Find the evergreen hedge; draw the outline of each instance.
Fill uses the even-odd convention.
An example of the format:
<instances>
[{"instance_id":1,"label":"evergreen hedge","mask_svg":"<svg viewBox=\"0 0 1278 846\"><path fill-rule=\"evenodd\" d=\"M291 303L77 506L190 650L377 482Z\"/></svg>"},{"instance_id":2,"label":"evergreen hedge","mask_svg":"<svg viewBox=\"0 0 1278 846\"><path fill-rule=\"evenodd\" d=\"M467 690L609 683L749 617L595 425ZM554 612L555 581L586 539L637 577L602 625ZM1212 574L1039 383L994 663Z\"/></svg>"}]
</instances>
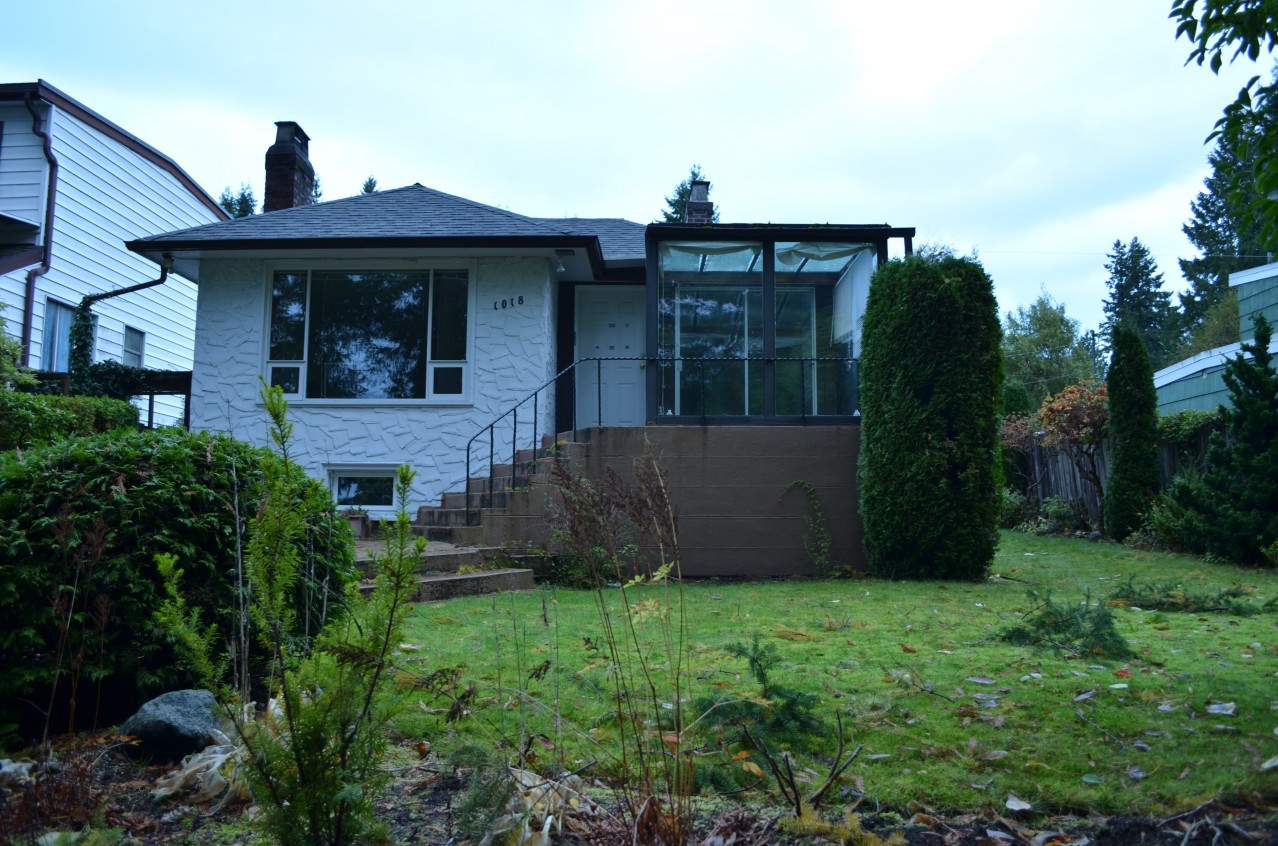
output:
<instances>
[{"instance_id":1,"label":"evergreen hedge","mask_svg":"<svg viewBox=\"0 0 1278 846\"><path fill-rule=\"evenodd\" d=\"M137 427L139 418L138 409L126 401L95 396L67 396L51 394L34 394L0 390L0 451L45 444L67 436L99 433L117 429L132 429Z\"/></svg>"},{"instance_id":2,"label":"evergreen hedge","mask_svg":"<svg viewBox=\"0 0 1278 846\"><path fill-rule=\"evenodd\" d=\"M996 423L1002 391L1001 328L991 279L975 260L946 257L933 261L913 257L885 264L873 277L865 316L862 356L862 424L859 469L860 506L870 569L875 575L892 578L981 580L987 575L997 543L1001 474Z\"/></svg>"},{"instance_id":3,"label":"evergreen hedge","mask_svg":"<svg viewBox=\"0 0 1278 846\"><path fill-rule=\"evenodd\" d=\"M221 435L167 429L155 431L120 431L62 440L43 448L0 454L0 620L0 725L20 721L28 728L49 703L49 686L61 666L54 711L65 716L69 689L68 670L76 653L83 653L78 714L92 716L94 699L104 690L103 707L135 707L143 697L190 683L168 642L155 631L152 615L164 593L154 556L172 552L184 571L188 603L227 634L230 610L236 606L236 561L247 521L256 514L262 495L263 467L279 457ZM324 585L333 604L355 576L349 529L326 488L292 465L292 479L306 528L298 549L311 585ZM71 620L67 646L58 664L59 626L54 617ZM316 619L297 614L297 633L317 632ZM52 613L56 603L67 603L58 616Z\"/></svg>"},{"instance_id":4,"label":"evergreen hedge","mask_svg":"<svg viewBox=\"0 0 1278 846\"><path fill-rule=\"evenodd\" d=\"M1212 433L1208 454L1209 469L1199 484L1174 484L1168 495L1181 518L1173 533L1180 539L1196 535L1208 554L1245 565L1278 564L1278 376L1269 347L1273 329L1263 316L1256 317L1253 341L1242 343L1241 352L1225 364L1224 378L1232 405L1219 409L1226 433Z\"/></svg>"},{"instance_id":5,"label":"evergreen hedge","mask_svg":"<svg viewBox=\"0 0 1278 846\"><path fill-rule=\"evenodd\" d=\"M1107 381L1109 407L1109 432L1113 453L1110 478L1104 499L1104 524L1106 532L1120 542L1140 527L1160 487L1160 473L1158 461L1158 424L1157 399L1150 360L1139 333L1127 324L1121 324L1113 331L1112 356Z\"/></svg>"}]
</instances>

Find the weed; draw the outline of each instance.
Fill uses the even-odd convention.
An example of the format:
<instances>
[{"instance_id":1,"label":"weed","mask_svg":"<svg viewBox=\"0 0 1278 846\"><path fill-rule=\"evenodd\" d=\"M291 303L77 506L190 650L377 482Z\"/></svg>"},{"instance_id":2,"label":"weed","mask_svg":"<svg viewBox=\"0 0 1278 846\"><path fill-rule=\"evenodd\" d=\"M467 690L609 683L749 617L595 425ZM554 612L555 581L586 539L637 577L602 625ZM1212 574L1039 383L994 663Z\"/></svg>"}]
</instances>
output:
<instances>
[{"instance_id":1,"label":"weed","mask_svg":"<svg viewBox=\"0 0 1278 846\"><path fill-rule=\"evenodd\" d=\"M786 487L785 493L797 488L804 494L812 514L805 518L806 532L803 538L804 547L812 564L820 576L836 575L845 568L833 566L830 556L832 543L827 524L827 519L815 487L805 480L794 480Z\"/></svg>"}]
</instances>

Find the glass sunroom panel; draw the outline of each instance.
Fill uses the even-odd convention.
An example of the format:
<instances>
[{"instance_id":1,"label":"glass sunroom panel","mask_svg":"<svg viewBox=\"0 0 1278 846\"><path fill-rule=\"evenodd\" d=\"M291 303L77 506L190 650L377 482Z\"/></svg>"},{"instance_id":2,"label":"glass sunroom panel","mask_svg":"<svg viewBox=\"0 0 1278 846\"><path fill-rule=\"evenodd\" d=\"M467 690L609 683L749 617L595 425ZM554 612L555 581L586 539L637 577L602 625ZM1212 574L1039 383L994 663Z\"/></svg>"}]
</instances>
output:
<instances>
[{"instance_id":1,"label":"glass sunroom panel","mask_svg":"<svg viewBox=\"0 0 1278 846\"><path fill-rule=\"evenodd\" d=\"M776 408L778 415L849 415L857 410L856 338L859 333L858 303L864 306L864 295L877 258L873 245L856 243L780 242L776 244L777 341ZM783 359L803 359L807 361L787 361Z\"/></svg>"},{"instance_id":2,"label":"glass sunroom panel","mask_svg":"<svg viewBox=\"0 0 1278 846\"><path fill-rule=\"evenodd\" d=\"M756 360L763 354L763 337L761 244L752 242L666 242L659 245L658 290L658 355L675 361L659 368L658 374L659 413L663 415L736 416L762 413L762 363Z\"/></svg>"}]
</instances>

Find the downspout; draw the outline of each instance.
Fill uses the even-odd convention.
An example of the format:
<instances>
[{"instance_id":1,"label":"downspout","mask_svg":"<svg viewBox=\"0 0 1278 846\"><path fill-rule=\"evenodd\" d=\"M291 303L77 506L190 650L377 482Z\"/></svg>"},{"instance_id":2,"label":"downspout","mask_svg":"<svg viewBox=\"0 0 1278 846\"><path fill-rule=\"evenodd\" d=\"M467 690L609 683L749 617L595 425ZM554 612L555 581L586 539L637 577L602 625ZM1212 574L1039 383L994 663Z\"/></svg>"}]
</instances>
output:
<instances>
[{"instance_id":1,"label":"downspout","mask_svg":"<svg viewBox=\"0 0 1278 846\"><path fill-rule=\"evenodd\" d=\"M48 132L40 128L41 121L34 104L35 94L29 91L23 99L32 119L33 133L42 139L44 155L50 166L49 172L43 233L43 250L41 264L27 273L21 339L22 356L20 361L23 367L29 367L34 315L34 303L37 279L47 273L51 267L54 215L59 165L52 149L52 139ZM50 119L52 116L53 105L49 103Z\"/></svg>"},{"instance_id":2,"label":"downspout","mask_svg":"<svg viewBox=\"0 0 1278 846\"><path fill-rule=\"evenodd\" d=\"M161 274L157 279L114 290L86 295L81 300L75 311L71 333L72 343L69 365L73 381L82 370L92 363L93 351L89 342L90 334L83 326L91 321L91 309L94 304L104 300L162 285L166 280L173 263L173 257L166 253L161 258Z\"/></svg>"},{"instance_id":3,"label":"downspout","mask_svg":"<svg viewBox=\"0 0 1278 846\"><path fill-rule=\"evenodd\" d=\"M157 279L114 290L87 295L81 300L80 307L86 309L99 302L111 298L161 285L166 281L174 261L171 254L164 254L160 263L161 273Z\"/></svg>"}]
</instances>

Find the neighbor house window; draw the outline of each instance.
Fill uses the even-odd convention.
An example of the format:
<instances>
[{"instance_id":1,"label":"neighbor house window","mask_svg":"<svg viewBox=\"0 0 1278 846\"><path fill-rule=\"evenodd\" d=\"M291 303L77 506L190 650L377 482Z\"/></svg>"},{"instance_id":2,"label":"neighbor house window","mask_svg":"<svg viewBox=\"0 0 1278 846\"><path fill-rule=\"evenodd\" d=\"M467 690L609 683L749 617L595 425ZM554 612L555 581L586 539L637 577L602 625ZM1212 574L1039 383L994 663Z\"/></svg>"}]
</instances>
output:
<instances>
[{"instance_id":1,"label":"neighbor house window","mask_svg":"<svg viewBox=\"0 0 1278 846\"><path fill-rule=\"evenodd\" d=\"M467 393L468 354L469 272L463 269L401 271L279 271L273 275L268 354L269 382L290 394L316 399L460 399Z\"/></svg>"},{"instance_id":2,"label":"neighbor house window","mask_svg":"<svg viewBox=\"0 0 1278 846\"><path fill-rule=\"evenodd\" d=\"M51 299L46 302L42 343L41 370L60 372L67 372L69 368L69 360L71 341L71 331L74 315L73 307ZM93 323L96 329L96 318Z\"/></svg>"},{"instance_id":3,"label":"neighbor house window","mask_svg":"<svg viewBox=\"0 0 1278 846\"><path fill-rule=\"evenodd\" d=\"M124 330L122 363L128 366L141 368L143 363L145 340L145 332L125 325Z\"/></svg>"}]
</instances>

